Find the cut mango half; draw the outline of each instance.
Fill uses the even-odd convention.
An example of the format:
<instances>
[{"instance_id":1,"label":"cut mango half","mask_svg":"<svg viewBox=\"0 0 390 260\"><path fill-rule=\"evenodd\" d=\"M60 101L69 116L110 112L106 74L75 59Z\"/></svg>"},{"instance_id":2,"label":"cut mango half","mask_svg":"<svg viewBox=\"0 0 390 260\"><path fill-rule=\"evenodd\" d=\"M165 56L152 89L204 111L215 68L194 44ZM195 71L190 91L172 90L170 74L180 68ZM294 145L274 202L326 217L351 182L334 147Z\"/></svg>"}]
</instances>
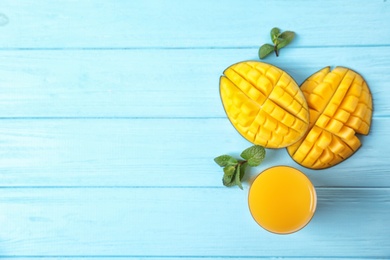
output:
<instances>
[{"instance_id":1,"label":"cut mango half","mask_svg":"<svg viewBox=\"0 0 390 260\"><path fill-rule=\"evenodd\" d=\"M330 167L337 164L350 157L362 144L356 134L368 135L370 128L373 108L372 97L368 86L362 76L350 69L343 67L337 67L332 70L328 66L310 76L300 87L308 103L310 114L310 120L309 129L305 136L300 140L287 148L288 154L299 164L308 168L315 169L322 169Z\"/></svg>"},{"instance_id":2,"label":"cut mango half","mask_svg":"<svg viewBox=\"0 0 390 260\"><path fill-rule=\"evenodd\" d=\"M226 69L220 79L220 94L225 111L232 124L241 135L249 141L255 144L268 148L280 148L290 146L302 138L308 129L309 123L309 112L307 103L304 96L299 87L292 77L282 70L272 65L266 63L255 61L245 61L232 65Z\"/></svg>"}]
</instances>

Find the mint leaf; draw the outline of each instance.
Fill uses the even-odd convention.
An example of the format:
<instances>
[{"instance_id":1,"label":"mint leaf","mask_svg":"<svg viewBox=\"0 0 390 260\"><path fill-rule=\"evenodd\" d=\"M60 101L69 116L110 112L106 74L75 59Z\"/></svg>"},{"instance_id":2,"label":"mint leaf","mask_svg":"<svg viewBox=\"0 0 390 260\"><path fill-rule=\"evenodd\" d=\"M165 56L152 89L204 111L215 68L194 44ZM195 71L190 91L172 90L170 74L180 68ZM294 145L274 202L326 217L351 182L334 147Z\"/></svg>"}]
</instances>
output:
<instances>
[{"instance_id":1,"label":"mint leaf","mask_svg":"<svg viewBox=\"0 0 390 260\"><path fill-rule=\"evenodd\" d=\"M252 167L257 166L262 162L265 156L265 150L263 147L255 145L246 149L241 153L241 157L246 160L239 160L229 155L222 155L213 159L219 166L223 167L224 174L222 179L223 185L229 187L237 185L243 190L242 181L245 174L247 167L250 166Z\"/></svg>"},{"instance_id":2,"label":"mint leaf","mask_svg":"<svg viewBox=\"0 0 390 260\"><path fill-rule=\"evenodd\" d=\"M295 35L295 33L291 31L286 31L281 34L280 33L279 39L280 37L279 43L277 45L277 49L279 50L289 44L294 39Z\"/></svg>"},{"instance_id":3,"label":"mint leaf","mask_svg":"<svg viewBox=\"0 0 390 260\"><path fill-rule=\"evenodd\" d=\"M224 185L229 187L235 185L234 179L236 168L235 166L228 166L224 168L223 183Z\"/></svg>"},{"instance_id":4,"label":"mint leaf","mask_svg":"<svg viewBox=\"0 0 390 260\"><path fill-rule=\"evenodd\" d=\"M240 156L246 160L247 160L248 165L252 167L255 167L261 164L261 163L265 157L266 153L264 147L258 145L254 145L254 146L248 148L242 152Z\"/></svg>"},{"instance_id":5,"label":"mint leaf","mask_svg":"<svg viewBox=\"0 0 390 260\"><path fill-rule=\"evenodd\" d=\"M294 39L295 35L296 34L292 31L286 31L281 33L280 29L276 27L275 27L271 29L270 34L273 45L271 44L264 44L259 48L258 55L260 59L264 59L267 56L272 52L274 52L277 57L279 56L279 51L280 49L285 47L286 46Z\"/></svg>"},{"instance_id":6,"label":"mint leaf","mask_svg":"<svg viewBox=\"0 0 390 260\"><path fill-rule=\"evenodd\" d=\"M258 54L260 59L264 59L267 56L274 51L274 46L270 44L265 44L260 47L259 52Z\"/></svg>"},{"instance_id":7,"label":"mint leaf","mask_svg":"<svg viewBox=\"0 0 390 260\"><path fill-rule=\"evenodd\" d=\"M270 34L272 42L276 45L277 44L277 40L279 37L280 33L280 29L275 27L271 30Z\"/></svg>"},{"instance_id":8,"label":"mint leaf","mask_svg":"<svg viewBox=\"0 0 390 260\"><path fill-rule=\"evenodd\" d=\"M235 170L235 183L242 191L243 187L241 181L241 175L240 168L240 164L238 164Z\"/></svg>"},{"instance_id":9,"label":"mint leaf","mask_svg":"<svg viewBox=\"0 0 390 260\"><path fill-rule=\"evenodd\" d=\"M240 171L240 180L242 180L245 174L246 169L248 165L249 164L245 161L241 164Z\"/></svg>"},{"instance_id":10,"label":"mint leaf","mask_svg":"<svg viewBox=\"0 0 390 260\"><path fill-rule=\"evenodd\" d=\"M215 158L214 159L214 160L219 166L224 167L234 165L236 165L238 162L235 158L229 155L222 155Z\"/></svg>"}]
</instances>

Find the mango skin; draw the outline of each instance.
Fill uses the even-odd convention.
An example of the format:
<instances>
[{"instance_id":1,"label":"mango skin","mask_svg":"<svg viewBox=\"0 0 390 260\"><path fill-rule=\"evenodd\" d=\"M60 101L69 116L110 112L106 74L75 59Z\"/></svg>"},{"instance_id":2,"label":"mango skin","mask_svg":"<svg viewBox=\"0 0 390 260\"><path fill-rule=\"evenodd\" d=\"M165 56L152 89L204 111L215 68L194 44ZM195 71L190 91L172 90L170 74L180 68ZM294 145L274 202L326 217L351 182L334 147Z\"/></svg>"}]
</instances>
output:
<instances>
[{"instance_id":1,"label":"mango skin","mask_svg":"<svg viewBox=\"0 0 390 260\"><path fill-rule=\"evenodd\" d=\"M309 106L310 116L309 130L303 138L296 143L288 147L287 150L292 159L302 166L312 169L323 169L331 167L343 161L348 158L358 150L361 145L360 141L356 134L368 135L370 129L372 117L373 105L371 92L366 82L360 74L348 68L342 67L337 67L332 70L328 66L312 75L304 81L301 87Z\"/></svg>"},{"instance_id":2,"label":"mango skin","mask_svg":"<svg viewBox=\"0 0 390 260\"><path fill-rule=\"evenodd\" d=\"M233 126L242 136L252 143L268 148L282 148L293 144L299 140L307 131L309 124L309 112L307 103L303 94L294 79L282 70L270 64L257 61L244 61L232 65L224 71L224 75L220 77L220 95L226 113Z\"/></svg>"}]
</instances>

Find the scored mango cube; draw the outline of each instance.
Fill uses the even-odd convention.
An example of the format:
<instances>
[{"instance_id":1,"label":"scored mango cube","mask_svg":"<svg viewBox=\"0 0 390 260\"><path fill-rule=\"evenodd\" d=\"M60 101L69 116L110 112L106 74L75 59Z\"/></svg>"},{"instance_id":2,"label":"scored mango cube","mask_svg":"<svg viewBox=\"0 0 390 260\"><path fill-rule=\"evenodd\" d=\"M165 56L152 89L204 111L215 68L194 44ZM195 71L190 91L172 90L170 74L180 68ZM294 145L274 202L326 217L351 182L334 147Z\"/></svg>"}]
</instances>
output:
<instances>
[{"instance_id":1,"label":"scored mango cube","mask_svg":"<svg viewBox=\"0 0 390 260\"><path fill-rule=\"evenodd\" d=\"M356 72L344 67L337 67L332 71L329 66L311 75L301 86L301 90L308 101L310 116L309 130L299 141L287 148L287 151L294 160L301 165L313 169L324 169L335 165L350 157L362 144L356 134L360 134L367 135L370 129L372 114L372 97L369 89L364 79ZM321 135L316 134L319 130L323 131ZM234 115L235 111L233 108L230 114ZM312 144L309 150L308 143Z\"/></svg>"},{"instance_id":2,"label":"scored mango cube","mask_svg":"<svg viewBox=\"0 0 390 260\"><path fill-rule=\"evenodd\" d=\"M307 131L309 124L309 110L305 97L297 84L292 77L282 70L272 65L266 63L255 61L243 61L235 64L227 68L220 80L220 93L222 102L227 115L232 124L241 135L249 141L255 144L268 148L280 148L289 146L298 141Z\"/></svg>"}]
</instances>

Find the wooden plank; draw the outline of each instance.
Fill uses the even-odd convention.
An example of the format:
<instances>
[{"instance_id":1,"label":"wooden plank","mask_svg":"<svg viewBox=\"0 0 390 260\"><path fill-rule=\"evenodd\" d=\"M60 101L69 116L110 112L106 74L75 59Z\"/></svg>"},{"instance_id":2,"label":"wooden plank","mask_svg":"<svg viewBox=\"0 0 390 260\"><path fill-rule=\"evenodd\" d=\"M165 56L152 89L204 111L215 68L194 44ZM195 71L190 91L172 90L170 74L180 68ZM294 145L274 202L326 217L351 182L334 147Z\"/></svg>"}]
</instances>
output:
<instances>
[{"instance_id":1,"label":"wooden plank","mask_svg":"<svg viewBox=\"0 0 390 260\"><path fill-rule=\"evenodd\" d=\"M102 256L104 257L98 256L80 256L50 256L50 259L59 260L67 259L78 260L109 260L116 259L120 260L125 259L137 259L160 260L164 260L168 258L175 260L198 260L200 257L175 256L169 256L167 257L163 256L159 257L143 256L108 256L110 257ZM246 256L240 257L232 257L228 256L226 257L218 257L217 259L237 260L256 259L274 259L276 258L271 256L267 257L257 257L259 256L251 257ZM45 260L49 257L39 256L31 256L29 257L2 257L2 259L7 260L12 260L16 258L19 260ZM352 259L349 257L306 257L303 259L312 260L341 260ZM290 260L295 259L301 259L301 257L291 257L285 256L287 257L279 257L276 259L286 259ZM203 257L202 255L201 259L208 260L215 260L217 257ZM367 258L361 257L353 257L354 260L367 260ZM388 259L381 257L370 257L370 259Z\"/></svg>"},{"instance_id":2,"label":"wooden plank","mask_svg":"<svg viewBox=\"0 0 390 260\"><path fill-rule=\"evenodd\" d=\"M227 153L236 156L251 144L241 137L226 118L217 118L213 119L112 119L2 120L0 132L0 177L2 186L53 186L57 187L68 186L103 186L158 187L163 186L184 187L221 187L222 169L213 162L214 157ZM371 134L363 138L363 147L346 161L334 167L319 171L310 170L299 167L288 155L285 149L268 150L267 158L262 165L253 169L248 174L245 184L245 190L251 179L264 169L276 165L288 165L299 168L308 174L316 186L343 186L390 187L387 146L383 145L390 139L389 133L390 117L373 119Z\"/></svg>"},{"instance_id":3,"label":"wooden plank","mask_svg":"<svg viewBox=\"0 0 390 260\"><path fill-rule=\"evenodd\" d=\"M205 49L203 50L141 50L99 51L0 51L1 60L0 65L0 117L225 117L219 94L219 78L225 68L232 64L243 60L256 59L257 49ZM294 77L299 84L308 76L326 66L347 66L361 73L366 79L372 91L374 99L374 115L379 116L390 115L390 92L387 87L390 77L390 47L344 48L289 49L283 50L282 58L271 57L267 61L285 70Z\"/></svg>"},{"instance_id":4,"label":"wooden plank","mask_svg":"<svg viewBox=\"0 0 390 260\"><path fill-rule=\"evenodd\" d=\"M296 257L300 256L317 257L384 257L390 255L390 247L388 218L390 211L390 189L318 189L318 209L311 223L298 233L284 236L269 233L258 226L252 219L247 207L247 192L238 190L203 188L176 188L96 189L13 189L0 189L0 206L2 227L0 231L1 256L63 256L93 256L168 257L172 256L197 257L274 257L283 256Z\"/></svg>"},{"instance_id":5,"label":"wooden plank","mask_svg":"<svg viewBox=\"0 0 390 260\"><path fill-rule=\"evenodd\" d=\"M250 256L234 257L229 256L223 257L203 257L173 256L162 256L158 257L152 256L94 256L52 256L48 257L44 256L31 256L21 257L2 257L2 259L7 260L11 260L16 258L19 260L45 260L49 258L55 260L73 259L76 260L109 260L116 259L120 260L125 259L137 259L160 260L164 260L168 258L174 260L196 260L200 258L206 260L224 259L229 260L234 260L257 259L275 259L275 257L271 256L266 256L258 257L260 256L248 257ZM347 256L345 257L304 257L305 260L346 260L352 258ZM277 259L285 259L289 260L298 259L302 259L302 257L292 257L286 256L284 257L278 257ZM367 257L353 257L354 260L367 260ZM389 259L386 257L371 257L368 259Z\"/></svg>"},{"instance_id":6,"label":"wooden plank","mask_svg":"<svg viewBox=\"0 0 390 260\"><path fill-rule=\"evenodd\" d=\"M177 47L236 47L259 46L269 40L269 32L272 27L279 26L283 29L294 30L299 34L293 46L377 45L390 44L389 20L390 12L389 2L383 1L361 1L347 0L342 2L335 0L323 2L298 0L294 1L246 1L244 5L239 1L187 1L184 5L180 0L160 1L121 1L109 2L102 0L85 0L81 1L71 0L40 2L29 0L18 1L2 0L1 8L2 20L0 48L86 48Z\"/></svg>"},{"instance_id":7,"label":"wooden plank","mask_svg":"<svg viewBox=\"0 0 390 260\"><path fill-rule=\"evenodd\" d=\"M114 256L104 257L98 256L94 257L90 256L84 257L85 256L80 257L70 256L72 257L66 256L50 256L50 259L59 260L67 259L78 260L109 260L116 259L120 260L125 259L137 259L160 260L164 260L168 258L175 260L181 259L182 260L198 260L199 257L175 256L162 257L158 257L144 256L146 257L138 256ZM233 257L227 256L229 257L218 257L217 259L237 260L256 259L274 259L276 258L271 256L269 257L250 257L246 256L242 257ZM348 257L306 257L303 259L312 260L342 260L351 259ZM34 256L32 257L17 257L18 260L45 260L49 258L44 256L38 257ZM276 259L302 259L299 257L290 257L279 257ZM208 260L215 260L215 257L201 257L201 259ZM367 258L361 257L353 257L354 260L367 260ZM2 259L7 260L12 260L16 257L2 257ZM371 257L370 259L386 259L388 258L376 257Z\"/></svg>"}]
</instances>

